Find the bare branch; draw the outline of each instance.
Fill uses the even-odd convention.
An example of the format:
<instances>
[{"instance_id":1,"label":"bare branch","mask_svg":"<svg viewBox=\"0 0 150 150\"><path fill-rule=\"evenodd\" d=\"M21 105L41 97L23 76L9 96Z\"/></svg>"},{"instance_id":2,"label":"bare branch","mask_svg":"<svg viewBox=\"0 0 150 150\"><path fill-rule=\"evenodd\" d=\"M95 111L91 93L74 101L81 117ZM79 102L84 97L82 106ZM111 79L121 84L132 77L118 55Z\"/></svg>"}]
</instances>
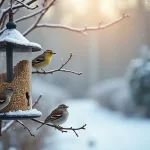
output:
<instances>
[{"instance_id":1,"label":"bare branch","mask_svg":"<svg viewBox=\"0 0 150 150\"><path fill-rule=\"evenodd\" d=\"M3 28L7 29L5 28L7 27L4 27L6 23L7 17L8 19L8 14L6 14L3 19L3 21L1 25L1 29L0 34L2 30L3 32Z\"/></svg>"},{"instance_id":2,"label":"bare branch","mask_svg":"<svg viewBox=\"0 0 150 150\"><path fill-rule=\"evenodd\" d=\"M32 134L30 129L26 126L19 120L16 120L16 122L17 122L25 128L23 129L27 129L30 134L30 135L35 137L36 136Z\"/></svg>"},{"instance_id":3,"label":"bare branch","mask_svg":"<svg viewBox=\"0 0 150 150\"><path fill-rule=\"evenodd\" d=\"M121 21L130 16L129 14L123 14L123 16L116 20L110 23L103 25L102 26L100 22L99 25L94 27L90 27L78 28L74 28L72 27L59 24L37 24L37 26L35 27L40 28L44 27L51 28L55 28L64 29L75 32L80 33L86 35L88 34L85 32L89 31L98 30L102 30L116 24Z\"/></svg>"},{"instance_id":4,"label":"bare branch","mask_svg":"<svg viewBox=\"0 0 150 150\"><path fill-rule=\"evenodd\" d=\"M42 72L38 71L33 71L32 74L46 74L44 75L48 74L52 74L59 71L63 72L67 72L75 74L80 75L83 73L81 72L77 72L69 70L63 69L62 69L72 58L73 54L71 53L70 52L70 57L68 59L65 63L61 63L63 64L57 69L49 71L45 72L47 71Z\"/></svg>"},{"instance_id":5,"label":"bare branch","mask_svg":"<svg viewBox=\"0 0 150 150\"><path fill-rule=\"evenodd\" d=\"M53 6L55 1L57 0L54 0L50 3L49 4L46 9L42 12L38 18L34 23L35 24L30 25L32 26L28 28L23 34L25 36L35 29L37 26L37 25L45 14L51 6Z\"/></svg>"},{"instance_id":6,"label":"bare branch","mask_svg":"<svg viewBox=\"0 0 150 150\"><path fill-rule=\"evenodd\" d=\"M76 130L81 130L81 129L85 130L86 128L85 129L86 125L86 124L78 128L71 128L73 127L67 128L61 127L61 129L66 130L71 130L75 133L78 138L79 136L76 132Z\"/></svg>"},{"instance_id":7,"label":"bare branch","mask_svg":"<svg viewBox=\"0 0 150 150\"><path fill-rule=\"evenodd\" d=\"M17 120L15 121L22 125L25 129L27 129L30 134L30 135L35 137L36 136L32 134L30 129L26 126L23 124L24 123L19 120ZM33 105L32 108L34 108L38 103L42 96L43 95L40 95Z\"/></svg>"},{"instance_id":8,"label":"bare branch","mask_svg":"<svg viewBox=\"0 0 150 150\"><path fill-rule=\"evenodd\" d=\"M40 95L33 105L32 108L34 108L38 103L42 96L43 95Z\"/></svg>"},{"instance_id":9,"label":"bare branch","mask_svg":"<svg viewBox=\"0 0 150 150\"><path fill-rule=\"evenodd\" d=\"M67 132L68 131L64 131L60 128L54 125L49 124L45 124L46 125L51 127L55 127L53 128L57 129L63 133L63 132ZM32 121L42 124L44 124L44 123L45 122L35 119L31 119Z\"/></svg>"},{"instance_id":10,"label":"bare branch","mask_svg":"<svg viewBox=\"0 0 150 150\"><path fill-rule=\"evenodd\" d=\"M15 9L17 9L25 6L22 4L17 4L12 7L13 11ZM24 4L28 5L28 6L37 1L38 0L29 0Z\"/></svg>"},{"instance_id":11,"label":"bare branch","mask_svg":"<svg viewBox=\"0 0 150 150\"><path fill-rule=\"evenodd\" d=\"M0 5L0 9L4 3L5 0L1 0Z\"/></svg>"},{"instance_id":12,"label":"bare branch","mask_svg":"<svg viewBox=\"0 0 150 150\"><path fill-rule=\"evenodd\" d=\"M6 132L15 122L15 120L12 120L8 122L2 129L2 133Z\"/></svg>"},{"instance_id":13,"label":"bare branch","mask_svg":"<svg viewBox=\"0 0 150 150\"><path fill-rule=\"evenodd\" d=\"M34 10L35 9L40 6L36 5L35 7L31 7L23 2L22 2L18 0L14 0L21 4L28 9Z\"/></svg>"},{"instance_id":14,"label":"bare branch","mask_svg":"<svg viewBox=\"0 0 150 150\"><path fill-rule=\"evenodd\" d=\"M76 132L76 130L85 130L86 124L81 127L77 128L69 127L71 128L65 128L60 126L58 127L54 125L49 124L45 124L46 125L54 128L62 132L63 134L63 132L67 132L68 130L72 130L78 138L79 136ZM36 119L31 119L32 121L42 124L44 124L44 122L42 121L40 121Z\"/></svg>"},{"instance_id":15,"label":"bare branch","mask_svg":"<svg viewBox=\"0 0 150 150\"><path fill-rule=\"evenodd\" d=\"M16 23L30 18L35 16L41 13L49 7L50 6L47 6L33 13L19 18L15 20Z\"/></svg>"},{"instance_id":16,"label":"bare branch","mask_svg":"<svg viewBox=\"0 0 150 150\"><path fill-rule=\"evenodd\" d=\"M9 7L5 9L4 9L2 13L1 12L0 21L0 26L2 24L4 17L10 10L12 8ZM13 11L14 10L25 6L22 4L14 4L12 7ZM36 1L38 0L28 0L25 4L29 6L30 5Z\"/></svg>"}]
</instances>

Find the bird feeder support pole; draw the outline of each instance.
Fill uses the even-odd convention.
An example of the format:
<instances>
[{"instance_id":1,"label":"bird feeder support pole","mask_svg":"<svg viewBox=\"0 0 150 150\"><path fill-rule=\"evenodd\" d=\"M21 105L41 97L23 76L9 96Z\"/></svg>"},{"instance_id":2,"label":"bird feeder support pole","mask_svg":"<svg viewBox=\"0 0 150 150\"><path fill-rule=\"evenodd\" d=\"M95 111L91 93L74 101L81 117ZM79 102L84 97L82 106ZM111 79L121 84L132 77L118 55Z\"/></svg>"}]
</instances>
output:
<instances>
[{"instance_id":1,"label":"bird feeder support pole","mask_svg":"<svg viewBox=\"0 0 150 150\"><path fill-rule=\"evenodd\" d=\"M12 82L13 78L13 47L9 45L6 47L6 56L7 70L7 82Z\"/></svg>"},{"instance_id":2,"label":"bird feeder support pole","mask_svg":"<svg viewBox=\"0 0 150 150\"><path fill-rule=\"evenodd\" d=\"M7 82L12 82L13 80L13 46L9 44L8 44L6 48L6 56L7 70ZM13 12L12 7L9 12L9 21L6 25L7 29L11 29L9 30L14 29L16 28L16 25L14 21L13 20ZM9 2L12 4L12 1Z\"/></svg>"}]
</instances>

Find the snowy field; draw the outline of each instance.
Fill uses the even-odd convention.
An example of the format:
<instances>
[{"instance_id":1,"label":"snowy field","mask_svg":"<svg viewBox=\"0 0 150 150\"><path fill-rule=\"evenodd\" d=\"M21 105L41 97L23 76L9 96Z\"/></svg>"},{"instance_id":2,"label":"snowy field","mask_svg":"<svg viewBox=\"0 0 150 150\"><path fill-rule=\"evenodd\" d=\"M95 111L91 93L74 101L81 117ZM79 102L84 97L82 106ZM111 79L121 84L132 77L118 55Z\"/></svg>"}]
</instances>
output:
<instances>
[{"instance_id":1,"label":"snowy field","mask_svg":"<svg viewBox=\"0 0 150 150\"><path fill-rule=\"evenodd\" d=\"M78 131L79 137L76 137L72 130L67 133L62 133L54 130L54 134L53 138L45 137L45 148L42 150L47 150L51 149L58 150L92 150L90 149L97 150L150 150L150 120L143 119L139 118L128 118L119 113L110 111L100 107L96 102L91 99L82 100L81 98L76 100L70 100L65 102L65 104L70 105L69 109L70 115L68 121L62 126L67 127L73 126L74 127L79 127L86 123L87 124L86 131L82 130ZM46 127L48 131L48 127Z\"/></svg>"}]
</instances>

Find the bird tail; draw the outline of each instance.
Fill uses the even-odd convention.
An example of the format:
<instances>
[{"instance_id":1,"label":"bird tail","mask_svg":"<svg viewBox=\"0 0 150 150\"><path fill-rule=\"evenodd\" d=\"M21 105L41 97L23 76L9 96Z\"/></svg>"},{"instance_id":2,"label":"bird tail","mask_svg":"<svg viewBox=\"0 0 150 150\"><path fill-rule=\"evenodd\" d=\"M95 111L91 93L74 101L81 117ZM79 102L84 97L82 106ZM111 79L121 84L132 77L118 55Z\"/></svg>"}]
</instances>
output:
<instances>
[{"instance_id":1,"label":"bird tail","mask_svg":"<svg viewBox=\"0 0 150 150\"><path fill-rule=\"evenodd\" d=\"M47 123L44 123L35 130L37 130L42 127L42 126L46 124Z\"/></svg>"}]
</instances>

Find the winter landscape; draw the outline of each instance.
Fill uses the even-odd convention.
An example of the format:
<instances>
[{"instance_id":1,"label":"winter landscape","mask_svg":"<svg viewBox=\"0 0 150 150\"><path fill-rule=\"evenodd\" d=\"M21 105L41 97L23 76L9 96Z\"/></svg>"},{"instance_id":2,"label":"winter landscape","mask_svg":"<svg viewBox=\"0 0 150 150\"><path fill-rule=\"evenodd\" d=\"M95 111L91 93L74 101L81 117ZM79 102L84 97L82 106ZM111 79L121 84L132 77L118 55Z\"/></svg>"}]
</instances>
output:
<instances>
[{"instance_id":1,"label":"winter landscape","mask_svg":"<svg viewBox=\"0 0 150 150\"><path fill-rule=\"evenodd\" d=\"M150 150L150 44L149 39L150 31L149 27L150 21L150 0L132 0L128 1L120 0L43 0L0 0L0 104L0 150Z\"/></svg>"}]
</instances>

